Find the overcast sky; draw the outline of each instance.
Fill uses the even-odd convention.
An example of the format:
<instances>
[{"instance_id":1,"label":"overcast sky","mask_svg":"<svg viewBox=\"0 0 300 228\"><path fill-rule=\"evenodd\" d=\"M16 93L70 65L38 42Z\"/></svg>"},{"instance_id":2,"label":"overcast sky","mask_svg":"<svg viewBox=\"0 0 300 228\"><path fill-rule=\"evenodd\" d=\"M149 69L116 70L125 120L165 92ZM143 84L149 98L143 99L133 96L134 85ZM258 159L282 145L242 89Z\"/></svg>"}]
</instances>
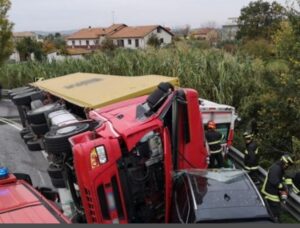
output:
<instances>
[{"instance_id":1,"label":"overcast sky","mask_svg":"<svg viewBox=\"0 0 300 228\"><path fill-rule=\"evenodd\" d=\"M124 23L128 25L143 25L158 24L174 28L188 24L194 27L199 27L214 22L217 26L221 26L230 17L239 17L241 7L247 6L250 0L11 0L12 6L10 13L10 20L15 22L14 31L56 31L77 29L90 26L97 27L109 26L114 21L116 23ZM286 0L277 0L277 2L284 4Z\"/></svg>"}]
</instances>

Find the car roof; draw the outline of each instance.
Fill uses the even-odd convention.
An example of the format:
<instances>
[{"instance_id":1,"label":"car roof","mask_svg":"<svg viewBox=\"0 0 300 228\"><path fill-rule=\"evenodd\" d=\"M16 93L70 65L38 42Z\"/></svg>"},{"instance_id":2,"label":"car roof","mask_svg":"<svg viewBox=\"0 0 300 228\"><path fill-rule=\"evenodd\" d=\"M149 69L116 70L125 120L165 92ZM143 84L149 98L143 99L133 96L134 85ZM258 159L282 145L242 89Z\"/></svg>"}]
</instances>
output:
<instances>
[{"instance_id":1,"label":"car roof","mask_svg":"<svg viewBox=\"0 0 300 228\"><path fill-rule=\"evenodd\" d=\"M19 181L3 185L0 185L0 223L10 223L8 224L17 223L34 223L43 224L48 223L52 224L65 223L69 223L68 219L56 208L52 205L34 189L24 181Z\"/></svg>"},{"instance_id":2,"label":"car roof","mask_svg":"<svg viewBox=\"0 0 300 228\"><path fill-rule=\"evenodd\" d=\"M194 203L195 213L197 221L227 220L250 219L268 218L269 215L262 199L255 186L249 177L247 173L243 172L241 175L237 175L233 178L223 181L217 179L211 178L212 174L206 177L192 173L186 173L186 176Z\"/></svg>"}]
</instances>

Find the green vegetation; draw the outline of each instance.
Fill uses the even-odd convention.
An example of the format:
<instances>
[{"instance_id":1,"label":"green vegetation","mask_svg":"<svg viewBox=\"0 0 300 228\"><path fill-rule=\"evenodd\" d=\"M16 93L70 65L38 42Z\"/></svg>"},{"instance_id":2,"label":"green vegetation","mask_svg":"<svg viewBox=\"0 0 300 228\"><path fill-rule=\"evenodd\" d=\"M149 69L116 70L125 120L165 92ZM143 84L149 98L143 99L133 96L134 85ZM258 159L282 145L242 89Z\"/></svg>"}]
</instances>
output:
<instances>
[{"instance_id":1,"label":"green vegetation","mask_svg":"<svg viewBox=\"0 0 300 228\"><path fill-rule=\"evenodd\" d=\"M13 50L12 33L13 24L8 20L8 16L7 13L11 6L11 4L9 0L0 0L0 65L2 65L8 58L12 53Z\"/></svg>"}]
</instances>

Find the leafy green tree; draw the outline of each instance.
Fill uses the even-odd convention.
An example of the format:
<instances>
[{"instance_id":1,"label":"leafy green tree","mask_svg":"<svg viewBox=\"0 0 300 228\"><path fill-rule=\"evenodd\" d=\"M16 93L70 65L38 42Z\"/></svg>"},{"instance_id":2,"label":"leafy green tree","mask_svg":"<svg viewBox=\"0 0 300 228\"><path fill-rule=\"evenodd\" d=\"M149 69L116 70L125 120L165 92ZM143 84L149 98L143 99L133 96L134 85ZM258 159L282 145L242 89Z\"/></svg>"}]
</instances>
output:
<instances>
[{"instance_id":1,"label":"leafy green tree","mask_svg":"<svg viewBox=\"0 0 300 228\"><path fill-rule=\"evenodd\" d=\"M239 30L237 34L237 39L243 39L264 38L270 40L272 36L279 26L280 22L286 18L286 9L281 5L275 1L271 3L262 0L258 0L253 2L250 2L248 6L241 9L241 14L238 20Z\"/></svg>"},{"instance_id":2,"label":"leafy green tree","mask_svg":"<svg viewBox=\"0 0 300 228\"><path fill-rule=\"evenodd\" d=\"M7 14L11 6L11 4L9 0L0 0L0 66L4 61L8 59L8 57L12 54L13 50L13 46L12 33L13 24L8 20Z\"/></svg>"},{"instance_id":3,"label":"leafy green tree","mask_svg":"<svg viewBox=\"0 0 300 228\"><path fill-rule=\"evenodd\" d=\"M26 61L31 59L31 54L34 54L35 59L39 61L43 60L45 56L45 54L43 51L43 44L34 40L29 37L26 37L17 43L16 46L17 51L19 52L21 61Z\"/></svg>"}]
</instances>

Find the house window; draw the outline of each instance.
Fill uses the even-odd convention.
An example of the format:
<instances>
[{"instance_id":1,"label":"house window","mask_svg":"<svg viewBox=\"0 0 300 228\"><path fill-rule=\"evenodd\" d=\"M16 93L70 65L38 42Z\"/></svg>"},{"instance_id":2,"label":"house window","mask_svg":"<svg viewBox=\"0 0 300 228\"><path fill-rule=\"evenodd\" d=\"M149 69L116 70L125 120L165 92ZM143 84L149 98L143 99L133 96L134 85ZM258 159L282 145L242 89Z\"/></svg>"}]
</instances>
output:
<instances>
[{"instance_id":1,"label":"house window","mask_svg":"<svg viewBox=\"0 0 300 228\"><path fill-rule=\"evenodd\" d=\"M81 40L79 40L79 46L81 46Z\"/></svg>"},{"instance_id":2,"label":"house window","mask_svg":"<svg viewBox=\"0 0 300 228\"><path fill-rule=\"evenodd\" d=\"M75 40L72 40L72 46L75 46Z\"/></svg>"},{"instance_id":3,"label":"house window","mask_svg":"<svg viewBox=\"0 0 300 228\"><path fill-rule=\"evenodd\" d=\"M139 47L139 39L135 39L135 47Z\"/></svg>"},{"instance_id":4,"label":"house window","mask_svg":"<svg viewBox=\"0 0 300 228\"><path fill-rule=\"evenodd\" d=\"M132 43L131 39L128 39L128 44L131 45Z\"/></svg>"},{"instance_id":5,"label":"house window","mask_svg":"<svg viewBox=\"0 0 300 228\"><path fill-rule=\"evenodd\" d=\"M119 47L124 47L124 40L118 40L117 43Z\"/></svg>"},{"instance_id":6,"label":"house window","mask_svg":"<svg viewBox=\"0 0 300 228\"><path fill-rule=\"evenodd\" d=\"M164 43L164 39L162 37L160 40L160 44L163 44Z\"/></svg>"},{"instance_id":7,"label":"house window","mask_svg":"<svg viewBox=\"0 0 300 228\"><path fill-rule=\"evenodd\" d=\"M161 33L161 28L159 26L157 29L157 33Z\"/></svg>"},{"instance_id":8,"label":"house window","mask_svg":"<svg viewBox=\"0 0 300 228\"><path fill-rule=\"evenodd\" d=\"M90 45L89 40L86 40L86 45L89 46Z\"/></svg>"}]
</instances>

